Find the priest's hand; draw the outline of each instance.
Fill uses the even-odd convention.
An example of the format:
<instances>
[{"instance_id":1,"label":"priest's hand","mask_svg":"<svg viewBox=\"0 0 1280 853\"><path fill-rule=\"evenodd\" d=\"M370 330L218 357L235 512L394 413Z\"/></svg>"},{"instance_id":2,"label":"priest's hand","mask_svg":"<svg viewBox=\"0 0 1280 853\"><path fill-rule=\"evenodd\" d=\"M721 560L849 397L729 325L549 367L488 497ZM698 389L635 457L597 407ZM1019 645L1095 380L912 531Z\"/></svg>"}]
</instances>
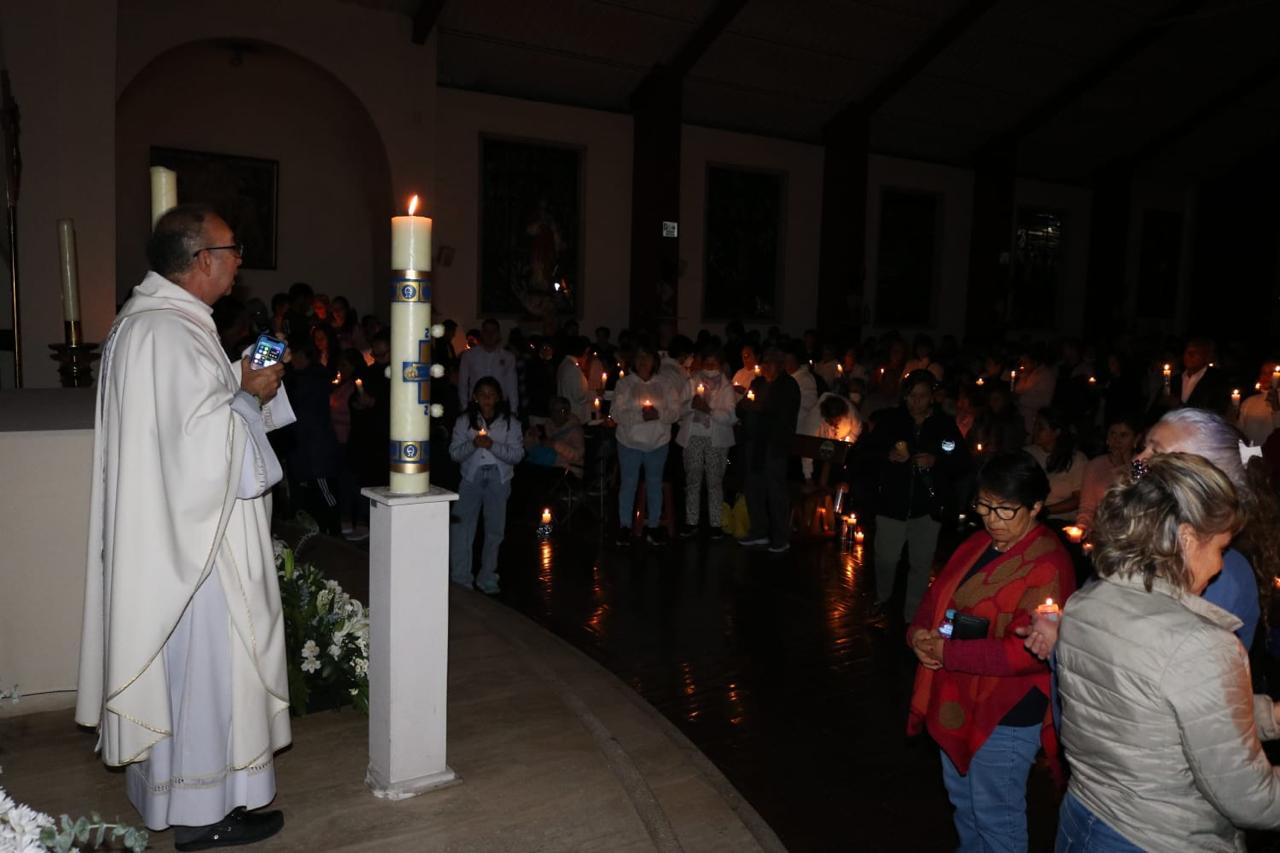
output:
<instances>
[{"instance_id":1,"label":"priest's hand","mask_svg":"<svg viewBox=\"0 0 1280 853\"><path fill-rule=\"evenodd\" d=\"M242 368L241 389L254 396L262 403L266 403L275 397L279 389L284 370L283 363L257 369L251 368L249 359L242 359L241 364Z\"/></svg>"}]
</instances>

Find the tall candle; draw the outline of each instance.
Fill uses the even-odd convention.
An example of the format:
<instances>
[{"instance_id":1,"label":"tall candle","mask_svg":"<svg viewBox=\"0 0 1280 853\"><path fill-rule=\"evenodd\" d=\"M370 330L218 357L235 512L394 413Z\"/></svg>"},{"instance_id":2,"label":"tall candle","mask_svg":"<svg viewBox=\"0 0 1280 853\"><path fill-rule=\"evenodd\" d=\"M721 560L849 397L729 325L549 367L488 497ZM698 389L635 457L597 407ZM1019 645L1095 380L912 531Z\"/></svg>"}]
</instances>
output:
<instances>
[{"instance_id":1,"label":"tall candle","mask_svg":"<svg viewBox=\"0 0 1280 853\"><path fill-rule=\"evenodd\" d=\"M175 171L159 166L152 166L150 170L152 227L165 212L177 206L177 181Z\"/></svg>"},{"instance_id":2,"label":"tall candle","mask_svg":"<svg viewBox=\"0 0 1280 853\"><path fill-rule=\"evenodd\" d=\"M74 339L70 342L78 344L78 327L80 316L78 285L78 267L76 241L74 223L72 219L60 219L57 223L59 251L59 267L61 282L61 294L64 320L72 329Z\"/></svg>"},{"instance_id":3,"label":"tall candle","mask_svg":"<svg viewBox=\"0 0 1280 853\"><path fill-rule=\"evenodd\" d=\"M418 196L414 195L408 206L408 215L392 217L392 239L391 262L393 270L430 270L432 219L414 215L418 205Z\"/></svg>"},{"instance_id":4,"label":"tall candle","mask_svg":"<svg viewBox=\"0 0 1280 853\"><path fill-rule=\"evenodd\" d=\"M430 401L431 297L430 219L414 216L417 196L409 204L410 215L392 218L391 361L390 373L390 491L399 494L419 494L429 490L429 442L432 405Z\"/></svg>"}]
</instances>

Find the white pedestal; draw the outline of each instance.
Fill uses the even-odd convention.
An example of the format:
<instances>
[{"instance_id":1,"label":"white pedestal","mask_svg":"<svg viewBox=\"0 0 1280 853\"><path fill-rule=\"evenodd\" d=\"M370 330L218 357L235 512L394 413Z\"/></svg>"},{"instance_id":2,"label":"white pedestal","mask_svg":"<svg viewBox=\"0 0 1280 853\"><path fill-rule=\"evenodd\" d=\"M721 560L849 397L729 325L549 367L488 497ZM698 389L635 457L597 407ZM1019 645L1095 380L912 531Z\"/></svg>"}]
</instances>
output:
<instances>
[{"instance_id":1,"label":"white pedestal","mask_svg":"<svg viewBox=\"0 0 1280 853\"><path fill-rule=\"evenodd\" d=\"M371 500L370 551L369 765L366 782L376 796L392 799L408 798L456 781L457 776L446 764L449 512L455 493L432 487L426 494L394 495L385 488L363 489L362 494Z\"/></svg>"}]
</instances>

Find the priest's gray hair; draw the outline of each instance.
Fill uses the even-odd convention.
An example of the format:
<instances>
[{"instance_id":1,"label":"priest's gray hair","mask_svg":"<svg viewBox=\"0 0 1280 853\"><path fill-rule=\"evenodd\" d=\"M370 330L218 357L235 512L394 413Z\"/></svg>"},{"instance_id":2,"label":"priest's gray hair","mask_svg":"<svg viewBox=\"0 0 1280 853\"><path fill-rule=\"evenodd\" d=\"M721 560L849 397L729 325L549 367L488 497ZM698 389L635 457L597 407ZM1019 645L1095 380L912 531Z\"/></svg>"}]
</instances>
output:
<instances>
[{"instance_id":1,"label":"priest's gray hair","mask_svg":"<svg viewBox=\"0 0 1280 853\"><path fill-rule=\"evenodd\" d=\"M147 257L151 270L173 282L192 267L195 255L201 249L205 219L216 214L210 206L203 204L183 204L171 209L160 217L147 244Z\"/></svg>"},{"instance_id":2,"label":"priest's gray hair","mask_svg":"<svg viewBox=\"0 0 1280 853\"><path fill-rule=\"evenodd\" d=\"M1188 407L1169 411L1160 419L1160 423L1182 427L1185 441L1178 449L1184 452L1196 454L1208 460L1227 476L1238 489L1247 490L1249 486L1245 468L1241 461L1239 449L1239 433L1219 415L1206 410Z\"/></svg>"}]
</instances>

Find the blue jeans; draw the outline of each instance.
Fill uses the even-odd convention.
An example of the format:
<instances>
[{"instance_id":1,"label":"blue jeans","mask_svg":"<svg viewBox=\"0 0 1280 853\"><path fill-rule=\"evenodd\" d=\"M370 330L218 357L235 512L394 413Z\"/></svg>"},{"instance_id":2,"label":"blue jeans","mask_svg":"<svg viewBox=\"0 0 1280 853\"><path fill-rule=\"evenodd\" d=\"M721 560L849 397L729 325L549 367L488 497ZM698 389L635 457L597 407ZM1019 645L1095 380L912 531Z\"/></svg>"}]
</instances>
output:
<instances>
[{"instance_id":1,"label":"blue jeans","mask_svg":"<svg viewBox=\"0 0 1280 853\"><path fill-rule=\"evenodd\" d=\"M507 506L511 488L510 481L502 483L499 467L490 465L480 468L473 479L463 479L458 490L459 497L453 508L454 523L450 538L450 573L452 581L470 588L472 584L473 548L477 524L482 510L484 515L485 531L480 570L474 581L481 590L492 591L498 587L497 566L499 549L504 537Z\"/></svg>"},{"instance_id":2,"label":"blue jeans","mask_svg":"<svg viewBox=\"0 0 1280 853\"><path fill-rule=\"evenodd\" d=\"M1059 815L1059 826L1054 853L1140 853L1141 848L1131 843L1094 814L1069 792L1064 798Z\"/></svg>"},{"instance_id":3,"label":"blue jeans","mask_svg":"<svg viewBox=\"0 0 1280 853\"><path fill-rule=\"evenodd\" d=\"M622 528L631 526L640 471L643 466L646 486L646 525L652 529L660 525L663 495L662 484L663 472L669 449L669 443L650 451L633 449L619 443L618 454L620 473L619 504L619 523Z\"/></svg>"},{"instance_id":4,"label":"blue jeans","mask_svg":"<svg viewBox=\"0 0 1280 853\"><path fill-rule=\"evenodd\" d=\"M1026 815L1026 792L1028 775L1040 746L1040 725L1024 727L997 726L972 759L967 774L961 775L944 751L942 755L944 783L955 811L954 822L960 840L959 853L1024 853L1028 846Z\"/></svg>"}]
</instances>

